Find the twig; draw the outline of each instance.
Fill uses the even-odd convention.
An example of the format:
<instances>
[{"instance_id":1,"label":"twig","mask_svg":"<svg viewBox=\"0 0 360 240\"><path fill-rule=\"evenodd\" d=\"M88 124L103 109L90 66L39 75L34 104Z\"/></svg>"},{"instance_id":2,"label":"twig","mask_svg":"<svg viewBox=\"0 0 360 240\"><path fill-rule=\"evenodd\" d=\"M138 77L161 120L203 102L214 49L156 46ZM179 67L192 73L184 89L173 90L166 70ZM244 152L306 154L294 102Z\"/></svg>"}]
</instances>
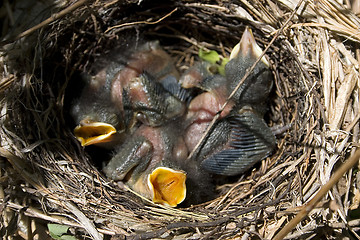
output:
<instances>
[{"instance_id":1,"label":"twig","mask_svg":"<svg viewBox=\"0 0 360 240\"><path fill-rule=\"evenodd\" d=\"M6 206L14 210L19 210L17 211L23 210L23 214L30 217L44 220L46 221L68 226L80 228L83 228L81 224L71 221L70 221L63 217L59 216L54 216L45 214L37 209L31 207L27 207L11 202L6 202ZM115 232L103 229L97 229L100 233L111 235L115 235Z\"/></svg>"},{"instance_id":2,"label":"twig","mask_svg":"<svg viewBox=\"0 0 360 240\"><path fill-rule=\"evenodd\" d=\"M76 216L79 222L82 226L85 230L86 229L89 234L96 240L103 240L103 235L99 233L94 224L90 219L86 217L84 213L77 208L74 204L69 201L70 202L65 202L66 207Z\"/></svg>"},{"instance_id":3,"label":"twig","mask_svg":"<svg viewBox=\"0 0 360 240\"><path fill-rule=\"evenodd\" d=\"M17 40L26 36L43 27L60 18L71 12L81 6L87 2L89 1L87 0L80 0L76 2L58 13L54 13L53 15L42 22L21 33L18 35L13 39L7 40L0 42L0 46L3 46L7 44Z\"/></svg>"},{"instance_id":4,"label":"twig","mask_svg":"<svg viewBox=\"0 0 360 240\"><path fill-rule=\"evenodd\" d=\"M275 240L280 240L284 238L301 220L307 216L307 215L325 195L339 180L342 176L358 162L360 158L360 150L357 150L354 154L353 156L352 156L343 164L341 166L333 175L326 184L321 187L318 193L304 206L303 206L301 211L272 239Z\"/></svg>"},{"instance_id":5,"label":"twig","mask_svg":"<svg viewBox=\"0 0 360 240\"><path fill-rule=\"evenodd\" d=\"M168 224L167 226L158 230L134 235L128 238L130 239L138 240L143 239L152 239L158 237L159 237L167 231L169 231L177 229L187 228L206 227L218 226L220 225L230 221L231 218L225 216L210 222L194 222L196 221L188 222L176 222Z\"/></svg>"},{"instance_id":6,"label":"twig","mask_svg":"<svg viewBox=\"0 0 360 240\"><path fill-rule=\"evenodd\" d=\"M355 29L351 29L341 26L335 26L331 24L323 23L299 23L291 25L291 28L304 27L308 26L309 27L319 27L328 29L332 31L337 32L344 35L348 37L348 39L355 41L360 41L360 36L359 38L360 33L356 30Z\"/></svg>"},{"instance_id":7,"label":"twig","mask_svg":"<svg viewBox=\"0 0 360 240\"><path fill-rule=\"evenodd\" d=\"M28 172L27 169L32 169L26 165L26 161L10 152L6 149L4 147L0 147L0 156L1 156L7 159L16 171L29 183L37 189L40 193L44 194L44 195L49 193L48 189L46 188L42 178L37 174Z\"/></svg>"},{"instance_id":8,"label":"twig","mask_svg":"<svg viewBox=\"0 0 360 240\"><path fill-rule=\"evenodd\" d=\"M345 131L348 132L350 132L353 128L358 122L360 118L360 114L357 114L355 118L353 120L348 126Z\"/></svg>"},{"instance_id":9,"label":"twig","mask_svg":"<svg viewBox=\"0 0 360 240\"><path fill-rule=\"evenodd\" d=\"M120 28L122 27L135 25L144 24L156 24L160 22L171 15L176 11L177 11L177 8L176 8L172 10L172 11L161 18L157 20L152 22L148 21L139 21L135 22L125 23L118 25L113 26L108 28L105 32L106 33L107 33L112 30L116 28Z\"/></svg>"}]
</instances>

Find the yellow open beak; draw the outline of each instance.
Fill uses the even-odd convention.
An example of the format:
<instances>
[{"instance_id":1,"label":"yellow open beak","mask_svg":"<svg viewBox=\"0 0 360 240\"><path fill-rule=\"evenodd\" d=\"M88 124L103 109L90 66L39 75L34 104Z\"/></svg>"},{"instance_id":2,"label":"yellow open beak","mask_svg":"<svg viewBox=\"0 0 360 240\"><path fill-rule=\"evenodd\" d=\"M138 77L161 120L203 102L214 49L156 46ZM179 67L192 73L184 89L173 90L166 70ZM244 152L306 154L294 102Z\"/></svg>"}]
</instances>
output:
<instances>
[{"instance_id":1,"label":"yellow open beak","mask_svg":"<svg viewBox=\"0 0 360 240\"><path fill-rule=\"evenodd\" d=\"M111 141L111 137L115 132L116 134L116 129L111 125L106 123L98 122L91 122L87 123L82 123L74 129L74 133L76 138L80 141L82 146L86 146L94 144L107 142Z\"/></svg>"},{"instance_id":2,"label":"yellow open beak","mask_svg":"<svg viewBox=\"0 0 360 240\"><path fill-rule=\"evenodd\" d=\"M174 207L175 207L179 204L185 199L186 195L186 183L185 185L186 177L186 173L182 171L174 170L169 168L163 167L157 167L148 177L148 185L153 195L153 202Z\"/></svg>"}]
</instances>

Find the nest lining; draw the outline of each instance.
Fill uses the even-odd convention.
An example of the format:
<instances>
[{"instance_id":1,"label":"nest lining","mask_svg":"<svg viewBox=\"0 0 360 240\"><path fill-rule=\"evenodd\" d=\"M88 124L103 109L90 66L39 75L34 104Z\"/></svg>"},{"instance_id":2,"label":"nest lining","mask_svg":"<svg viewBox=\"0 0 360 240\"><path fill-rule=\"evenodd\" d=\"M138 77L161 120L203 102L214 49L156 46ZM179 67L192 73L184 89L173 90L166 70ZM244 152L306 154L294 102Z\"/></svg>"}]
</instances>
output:
<instances>
[{"instance_id":1,"label":"nest lining","mask_svg":"<svg viewBox=\"0 0 360 240\"><path fill-rule=\"evenodd\" d=\"M1 116L2 198L6 207L2 214L3 228L8 229L10 219L18 217L22 221L34 221L36 229L41 219L74 227L79 237L101 239L102 234L138 238L232 238L247 235L252 238L270 238L299 210L298 206L307 202L330 177L333 170L351 153L358 142L358 87L357 36L354 32L359 23L359 18L334 1L303 4L284 32L271 46L267 53L275 78L275 88L271 101L267 121L270 126L289 126L288 130L278 137L278 149L274 154L231 183L219 186L220 196L213 201L184 209L171 209L155 205L137 196L125 187L108 181L94 165L86 152L81 148L72 135L72 130L67 126L66 89L76 78L77 74L87 68L96 58L120 42L123 36L142 35L151 39L159 39L162 45L176 60L178 69L183 71L196 61L198 49L205 47L227 55L238 41L245 26L250 25L259 44L264 48L286 20L279 16L289 16L297 4L291 1L255 2L251 4L227 2L210 2L203 4L187 1L160 5L145 1L139 3L113 1L109 2L96 1L73 10L62 18L6 48L2 64L2 112ZM318 234L328 237L353 231L350 218L346 229L345 219L356 205L357 176L351 172L330 193L288 238L303 238ZM336 203L337 210L326 206L331 199ZM326 227L330 231L321 233ZM345 224L336 225L339 221ZM32 230L28 228L21 232Z\"/></svg>"}]
</instances>

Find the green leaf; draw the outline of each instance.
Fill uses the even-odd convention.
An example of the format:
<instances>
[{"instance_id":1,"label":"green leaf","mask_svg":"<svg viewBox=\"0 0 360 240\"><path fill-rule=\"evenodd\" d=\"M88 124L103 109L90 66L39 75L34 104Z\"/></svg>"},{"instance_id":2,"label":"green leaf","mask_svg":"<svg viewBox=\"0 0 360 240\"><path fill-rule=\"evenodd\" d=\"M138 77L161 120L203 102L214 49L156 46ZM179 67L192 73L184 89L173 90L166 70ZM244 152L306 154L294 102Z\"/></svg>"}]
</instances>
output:
<instances>
[{"instance_id":1,"label":"green leaf","mask_svg":"<svg viewBox=\"0 0 360 240\"><path fill-rule=\"evenodd\" d=\"M214 64L220 60L220 56L219 55L216 51L212 50L208 51L201 49L199 51L199 57L203 60L211 63Z\"/></svg>"},{"instance_id":2,"label":"green leaf","mask_svg":"<svg viewBox=\"0 0 360 240\"><path fill-rule=\"evenodd\" d=\"M230 61L229 60L228 58L223 58L221 64L218 68L219 75L220 74L222 75L225 76L225 68L226 64Z\"/></svg>"},{"instance_id":3,"label":"green leaf","mask_svg":"<svg viewBox=\"0 0 360 240\"><path fill-rule=\"evenodd\" d=\"M60 240L77 240L74 236L68 235L62 235L60 238Z\"/></svg>"},{"instance_id":4,"label":"green leaf","mask_svg":"<svg viewBox=\"0 0 360 240\"><path fill-rule=\"evenodd\" d=\"M47 224L50 235L53 239L60 240L76 240L75 236L67 235L69 227L65 225L55 224Z\"/></svg>"}]
</instances>

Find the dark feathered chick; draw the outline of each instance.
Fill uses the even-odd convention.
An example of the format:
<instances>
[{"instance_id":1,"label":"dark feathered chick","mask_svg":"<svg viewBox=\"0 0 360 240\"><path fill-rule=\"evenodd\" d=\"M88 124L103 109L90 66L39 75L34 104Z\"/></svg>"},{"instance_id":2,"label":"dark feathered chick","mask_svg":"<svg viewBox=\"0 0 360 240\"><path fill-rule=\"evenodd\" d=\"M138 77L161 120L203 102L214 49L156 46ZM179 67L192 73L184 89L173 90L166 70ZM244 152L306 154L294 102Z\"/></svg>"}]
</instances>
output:
<instances>
[{"instance_id":1,"label":"dark feathered chick","mask_svg":"<svg viewBox=\"0 0 360 240\"><path fill-rule=\"evenodd\" d=\"M130 55L126 62L126 67L115 74L112 82L111 93L111 97L112 101L123 108L122 111L127 115L133 115L132 125L137 121L150 126L158 126L168 119L172 118L185 110L183 106L176 95L178 90L171 91L165 87L175 89L173 83L170 87L169 83L174 78L176 83L179 76L170 56L162 49L157 41L152 41L141 45L134 51Z\"/></svg>"},{"instance_id":2,"label":"dark feathered chick","mask_svg":"<svg viewBox=\"0 0 360 240\"><path fill-rule=\"evenodd\" d=\"M221 114L219 119L214 126L202 145L196 157L199 159L201 167L209 172L221 175L236 175L242 173L255 163L268 155L275 147L275 138L271 131L262 118L266 109L266 104L272 85L273 80L266 60L264 57L256 67L254 71L239 89ZM225 67L225 77L217 75L207 77L198 82L198 87L201 87L205 91L193 99L189 106L187 117L186 116L188 126L186 132L185 141L190 151L192 151L209 125L209 123L225 102L227 98L245 74L247 69L254 63L261 53L261 49L256 43L250 29L246 29L239 44L235 47L231 55L231 60Z\"/></svg>"},{"instance_id":3,"label":"dark feathered chick","mask_svg":"<svg viewBox=\"0 0 360 240\"><path fill-rule=\"evenodd\" d=\"M179 133L178 128L171 128L171 131L176 133L170 133L168 129L170 125L159 127L153 127L142 125L136 131L132 137L125 143L118 148L114 156L103 170L108 177L117 181L122 180L133 189L133 190L156 203L162 204L174 207L181 203L186 198L186 173L178 164L186 159L188 152L182 137Z\"/></svg>"},{"instance_id":4,"label":"dark feathered chick","mask_svg":"<svg viewBox=\"0 0 360 240\"><path fill-rule=\"evenodd\" d=\"M171 76L178 79L179 75L175 67L171 58L160 46L158 41L153 41L151 42L147 42L143 44L139 44L137 48L133 49L134 46L129 49L131 50L125 50L124 55L119 55L119 64L124 64L124 61L126 67L122 69L114 74L112 82L111 91L111 95L112 101L119 105L123 105L124 99L124 95L123 90L129 88L130 80L132 80L140 77L144 72L151 76L157 81L161 83L163 80ZM128 57L124 60L124 56Z\"/></svg>"},{"instance_id":5,"label":"dark feathered chick","mask_svg":"<svg viewBox=\"0 0 360 240\"><path fill-rule=\"evenodd\" d=\"M105 174L111 179L118 181L122 180L135 191L153 201L153 202L174 207L181 203L186 205L199 203L214 197L215 193L215 189L211 178L209 174L201 168L197 161L191 159L187 159L189 152L183 137L183 118L181 117L168 122L162 126L154 127L143 125L139 127L131 138L118 148L115 155L104 169Z\"/></svg>"},{"instance_id":6,"label":"dark feathered chick","mask_svg":"<svg viewBox=\"0 0 360 240\"><path fill-rule=\"evenodd\" d=\"M160 46L159 41L149 41L139 45L131 55L127 62L127 67L134 70L139 73L146 72L153 76L156 80L160 82L169 76L173 76L178 79L179 78L179 74L174 64L173 65L173 60L169 54Z\"/></svg>"},{"instance_id":7,"label":"dark feathered chick","mask_svg":"<svg viewBox=\"0 0 360 240\"><path fill-rule=\"evenodd\" d=\"M265 57L262 57L258 64L249 76L244 82L234 96L234 100L237 101L236 106L239 109L246 105L251 106L255 111L261 115L265 114L268 98L273 85L273 77L269 68L269 64ZM233 90L243 77L248 69L249 69L260 56L262 52L261 48L257 44L250 28L246 28L239 43L234 48L230 56L230 60L225 67L225 72L228 84L227 85L230 93Z\"/></svg>"},{"instance_id":8,"label":"dark feathered chick","mask_svg":"<svg viewBox=\"0 0 360 240\"><path fill-rule=\"evenodd\" d=\"M108 145L112 146L121 142L126 132L133 132L138 124L137 121L151 125L159 125L164 118L170 118L177 114L177 111L183 111L182 104L164 91L161 84L148 79L150 75L162 80L171 77L178 78L178 73L172 63L170 56L159 46L157 41L147 42L138 46L134 43L130 49L126 49L122 54L112 54L109 60L101 61L93 68L94 76L86 75L84 77L86 85L80 97L74 101L71 109L71 113L78 125L74 131L75 135L79 140L83 146L95 144L99 145ZM161 102L164 100L168 102Z\"/></svg>"},{"instance_id":9,"label":"dark feathered chick","mask_svg":"<svg viewBox=\"0 0 360 240\"><path fill-rule=\"evenodd\" d=\"M183 88L187 89L192 88L197 88L201 89L205 91L209 89L204 82L204 80L215 75L217 72L216 67L212 64L208 62L204 61L202 61L194 64L194 66L189 68L184 74L180 76L179 82Z\"/></svg>"},{"instance_id":10,"label":"dark feathered chick","mask_svg":"<svg viewBox=\"0 0 360 240\"><path fill-rule=\"evenodd\" d=\"M87 75L83 77L86 82L86 86L83 90L81 95L78 99L74 100L71 109L71 113L77 125L74 131L76 138L80 141L82 146L86 146L94 144L101 145L105 145L109 142L121 142L124 130L124 122L116 106L111 102L110 95L110 83L106 81L106 77L104 77L103 72L101 72L93 77Z\"/></svg>"},{"instance_id":11,"label":"dark feathered chick","mask_svg":"<svg viewBox=\"0 0 360 240\"><path fill-rule=\"evenodd\" d=\"M173 119L184 114L186 107L184 102L183 102L177 97L165 89L163 85L158 82L149 74L145 72L134 78L129 81L126 87L124 87L123 92L127 97L127 105L135 115L135 118L144 124L153 127L162 125L169 120Z\"/></svg>"}]
</instances>

